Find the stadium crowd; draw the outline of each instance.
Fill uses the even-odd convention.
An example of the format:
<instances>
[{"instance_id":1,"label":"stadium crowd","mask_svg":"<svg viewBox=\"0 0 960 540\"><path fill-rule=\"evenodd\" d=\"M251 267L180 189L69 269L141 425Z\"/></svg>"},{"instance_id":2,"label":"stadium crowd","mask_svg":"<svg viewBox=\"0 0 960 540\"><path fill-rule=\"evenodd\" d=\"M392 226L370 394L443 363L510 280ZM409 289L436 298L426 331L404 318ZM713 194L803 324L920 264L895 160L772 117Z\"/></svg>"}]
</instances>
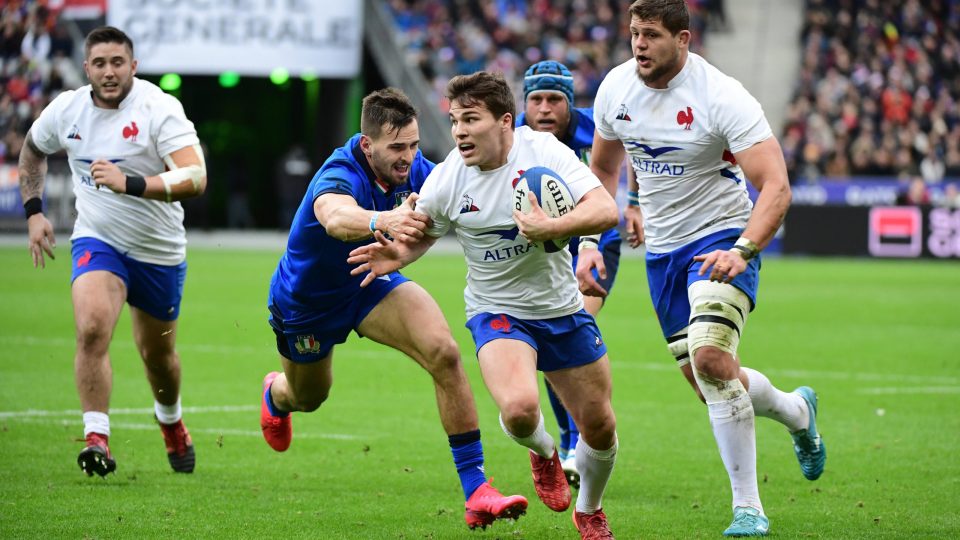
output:
<instances>
[{"instance_id":1,"label":"stadium crowd","mask_svg":"<svg viewBox=\"0 0 960 540\"><path fill-rule=\"evenodd\" d=\"M523 73L529 65L542 60L554 60L564 63L574 75L577 105L591 106L599 84L609 70L630 57L628 18L624 17L632 0L566 0L558 1L536 0L390 0L389 6L401 35L401 46L406 52L410 63L419 67L432 86L436 101L446 110L442 95L447 81L453 76L483 70L502 72L517 96L521 95ZM699 53L703 47L702 36L706 25L708 8L721 14L722 3L715 0L690 0L691 29L695 38L690 49Z\"/></svg>"},{"instance_id":2,"label":"stadium crowd","mask_svg":"<svg viewBox=\"0 0 960 540\"><path fill-rule=\"evenodd\" d=\"M844 178L852 176L891 176L903 180L919 177L929 184L960 175L960 38L960 1L807 0L806 18L801 37L802 63L794 98L790 105L782 143L791 177L795 182L816 182L819 177Z\"/></svg>"},{"instance_id":3,"label":"stadium crowd","mask_svg":"<svg viewBox=\"0 0 960 540\"><path fill-rule=\"evenodd\" d=\"M12 0L4 3L0 13L0 163L16 163L27 130L50 100L61 90L80 87L83 83L79 68L72 58L74 42L63 26L58 23L58 13L47 8L44 2L30 0L22 1Z\"/></svg>"}]
</instances>

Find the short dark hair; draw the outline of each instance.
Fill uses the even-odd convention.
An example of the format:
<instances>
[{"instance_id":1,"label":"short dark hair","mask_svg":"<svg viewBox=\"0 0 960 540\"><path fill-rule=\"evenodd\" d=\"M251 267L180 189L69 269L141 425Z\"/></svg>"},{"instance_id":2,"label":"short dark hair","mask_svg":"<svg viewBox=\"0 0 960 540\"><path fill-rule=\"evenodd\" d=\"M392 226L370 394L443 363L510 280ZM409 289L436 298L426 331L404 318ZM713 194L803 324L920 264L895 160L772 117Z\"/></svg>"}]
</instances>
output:
<instances>
[{"instance_id":1,"label":"short dark hair","mask_svg":"<svg viewBox=\"0 0 960 540\"><path fill-rule=\"evenodd\" d=\"M515 119L516 104L514 95L504 77L501 73L491 73L482 71L467 75L459 75L453 78L447 83L446 96L451 102L458 100L463 104L469 106L482 103L492 112L495 118L500 118L508 112Z\"/></svg>"},{"instance_id":2,"label":"short dark hair","mask_svg":"<svg viewBox=\"0 0 960 540\"><path fill-rule=\"evenodd\" d=\"M130 53L131 58L133 58L134 50L134 46L132 40L123 31L111 26L102 26L91 31L87 36L85 42L85 57L89 57L92 47L98 44L107 43L116 43L126 45Z\"/></svg>"},{"instance_id":3,"label":"short dark hair","mask_svg":"<svg viewBox=\"0 0 960 540\"><path fill-rule=\"evenodd\" d=\"M629 12L632 17L636 17L642 21L649 21L660 22L673 36L683 30L689 30L689 13L685 0L636 0L630 5Z\"/></svg>"},{"instance_id":4,"label":"short dark hair","mask_svg":"<svg viewBox=\"0 0 960 540\"><path fill-rule=\"evenodd\" d=\"M361 124L361 133L373 139L378 139L383 133L383 125L389 125L388 132L398 130L410 124L417 116L417 112L411 101L400 89L389 87L368 94L362 101Z\"/></svg>"}]
</instances>

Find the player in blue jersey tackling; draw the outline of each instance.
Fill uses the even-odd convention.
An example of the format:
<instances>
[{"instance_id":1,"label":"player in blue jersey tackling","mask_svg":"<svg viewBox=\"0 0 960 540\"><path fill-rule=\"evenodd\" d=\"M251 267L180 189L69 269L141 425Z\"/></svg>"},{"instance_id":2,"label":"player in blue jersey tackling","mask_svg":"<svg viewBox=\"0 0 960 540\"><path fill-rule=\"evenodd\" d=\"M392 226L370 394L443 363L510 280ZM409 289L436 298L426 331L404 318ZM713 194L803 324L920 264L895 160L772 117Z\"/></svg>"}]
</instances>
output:
<instances>
[{"instance_id":1,"label":"player in blue jersey tackling","mask_svg":"<svg viewBox=\"0 0 960 540\"><path fill-rule=\"evenodd\" d=\"M687 379L707 405L715 438L732 487L733 520L724 536L765 536L770 528L758 491L754 422L756 415L772 418L789 429L803 475L813 481L822 474L827 453L817 429L817 395L806 385L788 393L775 388L763 373L739 365L738 347L746 321L758 298L760 250L769 244L787 212L791 197L783 154L758 102L738 83L689 50L689 15L684 0L637 0L629 6L632 58L611 70L599 88L595 103L596 134L593 146L592 168L600 179L612 183L626 152L636 173L625 216L636 237L631 243L644 239L647 245L646 264L650 294L668 347ZM752 205L745 184L749 180L760 194Z\"/></svg>"},{"instance_id":2,"label":"player in blue jersey tackling","mask_svg":"<svg viewBox=\"0 0 960 540\"><path fill-rule=\"evenodd\" d=\"M529 67L525 73L523 86L525 109L518 117L517 126L526 125L537 131L549 132L574 151L581 160L588 166L594 133L593 108L574 108L574 82L572 74L564 64L553 61L541 61ZM569 246L575 271L584 297L584 309L594 317L598 315L614 283L619 263L621 238L615 227L602 233L572 238ZM569 483L574 487L579 487L579 474L576 468L575 450L579 437L579 431L572 417L563 405L550 384L546 382L547 393L560 430L559 456Z\"/></svg>"},{"instance_id":3,"label":"player in blue jersey tackling","mask_svg":"<svg viewBox=\"0 0 960 540\"><path fill-rule=\"evenodd\" d=\"M314 412L327 399L332 383L333 348L346 340L351 331L405 353L430 373L433 379L441 422L447 434L466 500L465 520L470 528L485 527L498 519L519 517L527 508L527 500L520 495L504 496L486 481L476 404L460 360L459 349L437 304L423 288L396 272L381 276L366 287L361 287L362 276L353 276L346 261L351 250L369 242L375 230L403 243L421 239L430 220L413 209L420 186L435 166L418 151L419 131L415 108L401 91L390 88L372 93L362 100L361 133L353 136L344 146L334 151L314 177L293 220L287 246L272 279L268 303L283 372L270 372L264 379L261 400L261 427L267 443L278 452L286 451L292 441L291 411Z\"/></svg>"}]
</instances>

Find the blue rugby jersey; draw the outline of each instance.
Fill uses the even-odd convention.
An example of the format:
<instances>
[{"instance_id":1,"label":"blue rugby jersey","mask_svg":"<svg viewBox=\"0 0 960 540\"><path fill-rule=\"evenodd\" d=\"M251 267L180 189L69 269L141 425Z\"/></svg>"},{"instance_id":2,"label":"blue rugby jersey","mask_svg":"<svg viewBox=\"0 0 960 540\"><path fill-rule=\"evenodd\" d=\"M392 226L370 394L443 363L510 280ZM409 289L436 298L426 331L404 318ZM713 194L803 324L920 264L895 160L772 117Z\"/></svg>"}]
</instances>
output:
<instances>
[{"instance_id":1,"label":"blue rugby jersey","mask_svg":"<svg viewBox=\"0 0 960 540\"><path fill-rule=\"evenodd\" d=\"M315 216L313 206L317 197L327 193L339 193L353 197L359 206L368 210L387 211L399 206L410 193L419 191L425 179L435 166L418 150L411 165L407 184L391 188L377 179L360 148L360 134L356 134L342 147L336 149L313 177L292 222L286 249L271 280L270 295L271 301L284 311L307 312L329 312L359 292L363 275L351 276L349 271L354 267L346 262L349 252L357 247L370 243L371 238L354 242L345 242L330 236Z\"/></svg>"},{"instance_id":2,"label":"blue rugby jersey","mask_svg":"<svg viewBox=\"0 0 960 540\"><path fill-rule=\"evenodd\" d=\"M595 125L593 115L593 107L585 108L573 107L571 111L570 121L561 142L576 152L577 156L587 165L590 165L589 159L593 141ZM621 242L621 236L616 228L612 228L601 235L598 248L602 251L607 244ZM575 258L578 253L578 238L572 238L568 248ZM526 125L526 117L525 112L521 112L517 119L516 126Z\"/></svg>"}]
</instances>

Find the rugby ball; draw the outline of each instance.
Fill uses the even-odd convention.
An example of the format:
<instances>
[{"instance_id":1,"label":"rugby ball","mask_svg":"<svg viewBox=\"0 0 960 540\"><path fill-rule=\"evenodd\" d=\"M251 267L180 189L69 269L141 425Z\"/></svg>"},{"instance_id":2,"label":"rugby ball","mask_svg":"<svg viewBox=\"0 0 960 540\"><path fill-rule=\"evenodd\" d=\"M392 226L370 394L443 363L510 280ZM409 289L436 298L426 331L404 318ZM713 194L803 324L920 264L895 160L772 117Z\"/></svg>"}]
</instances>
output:
<instances>
[{"instance_id":1,"label":"rugby ball","mask_svg":"<svg viewBox=\"0 0 960 540\"><path fill-rule=\"evenodd\" d=\"M515 209L525 214L531 212L531 205L527 194L532 192L536 197L539 204L545 213L552 218L558 218L572 211L575 206L575 202L569 188L561 177L549 168L543 167L533 167L521 173L520 177L514 181L514 205ZM543 243L544 250L549 253L560 251L566 247L570 238L549 240Z\"/></svg>"}]
</instances>

